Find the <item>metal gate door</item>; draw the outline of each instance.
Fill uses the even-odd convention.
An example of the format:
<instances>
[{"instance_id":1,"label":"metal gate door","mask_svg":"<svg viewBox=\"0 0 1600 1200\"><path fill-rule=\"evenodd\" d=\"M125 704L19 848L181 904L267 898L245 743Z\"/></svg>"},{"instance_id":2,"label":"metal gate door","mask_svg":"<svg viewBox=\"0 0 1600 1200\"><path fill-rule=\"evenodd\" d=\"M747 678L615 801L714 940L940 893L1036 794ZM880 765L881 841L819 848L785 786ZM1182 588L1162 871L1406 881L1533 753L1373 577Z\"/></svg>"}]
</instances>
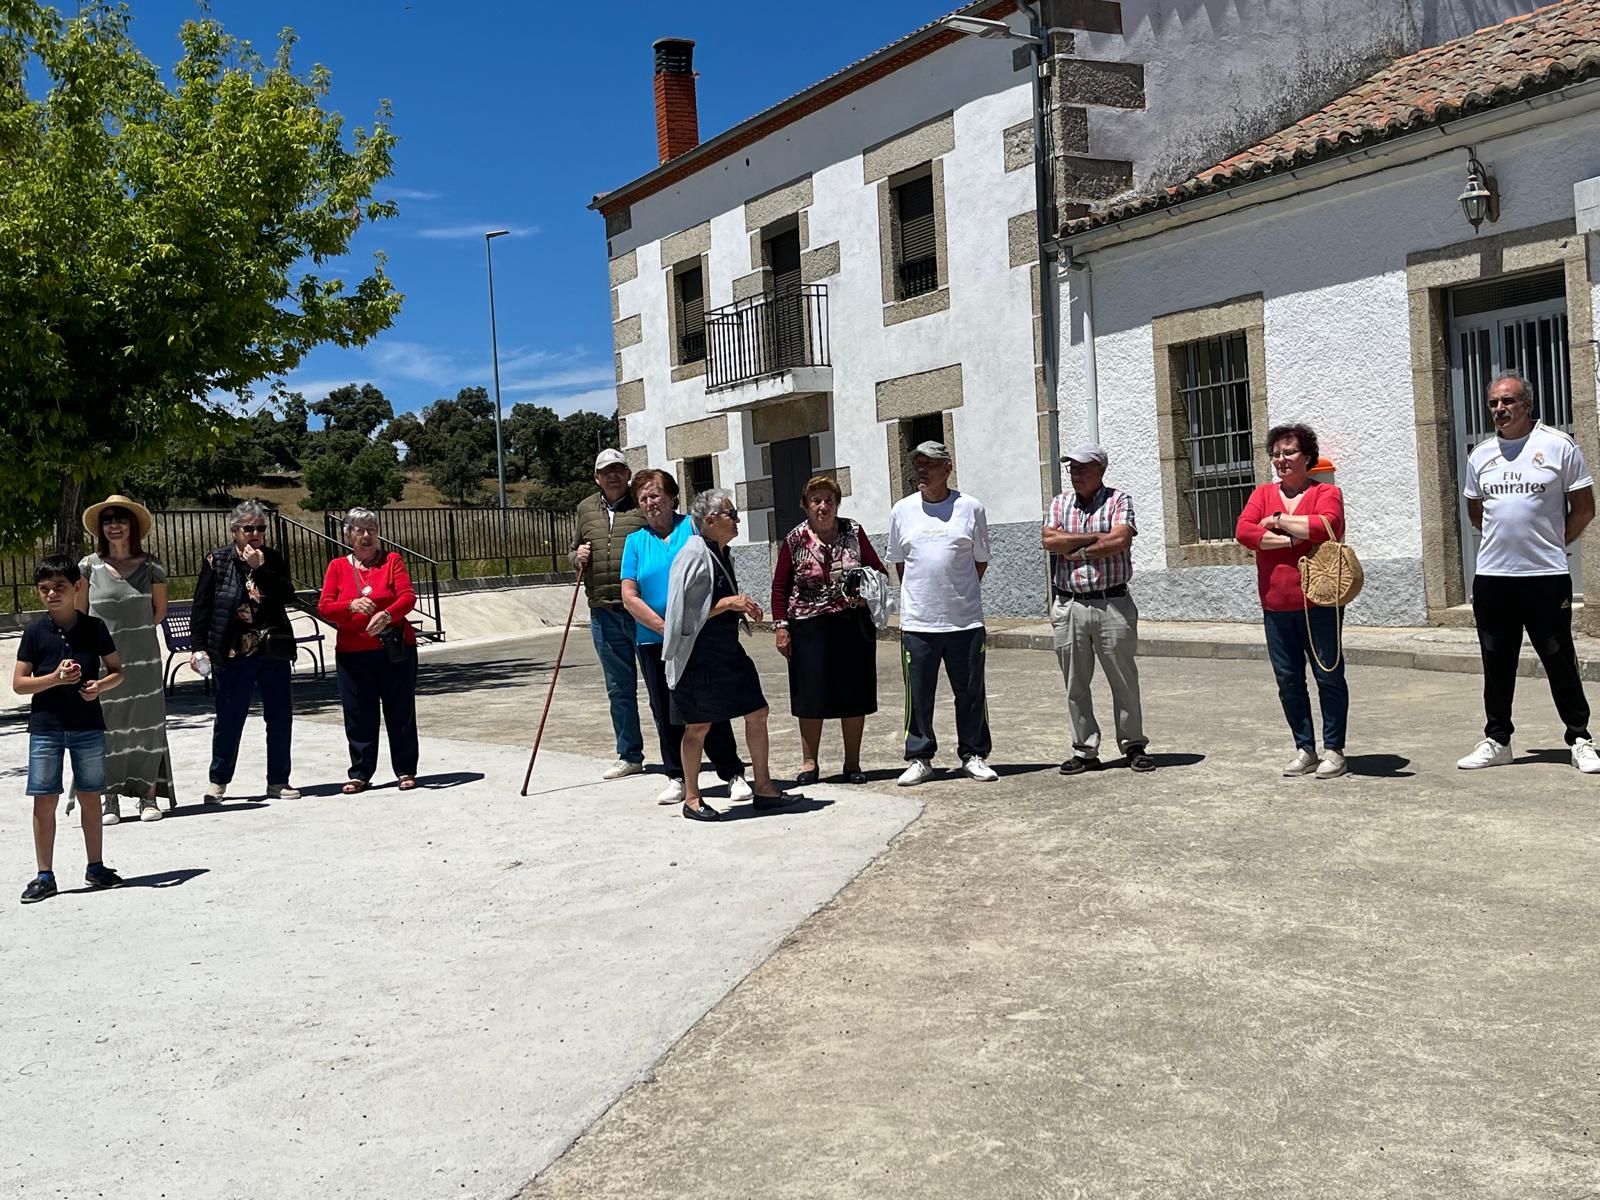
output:
<instances>
[{"instance_id":1,"label":"metal gate door","mask_svg":"<svg viewBox=\"0 0 1600 1200\"><path fill-rule=\"evenodd\" d=\"M1458 478L1466 479L1467 459L1474 447L1494 434L1487 407L1487 392L1494 379L1503 372L1518 372L1526 378L1534 398L1534 417L1552 427L1573 434L1573 417L1564 275L1560 272L1522 276L1456 289L1450 293L1450 356ZM1464 577L1470 589L1481 536L1468 519L1465 497L1458 498ZM1581 596L1581 579L1576 558L1573 562L1574 591Z\"/></svg>"}]
</instances>

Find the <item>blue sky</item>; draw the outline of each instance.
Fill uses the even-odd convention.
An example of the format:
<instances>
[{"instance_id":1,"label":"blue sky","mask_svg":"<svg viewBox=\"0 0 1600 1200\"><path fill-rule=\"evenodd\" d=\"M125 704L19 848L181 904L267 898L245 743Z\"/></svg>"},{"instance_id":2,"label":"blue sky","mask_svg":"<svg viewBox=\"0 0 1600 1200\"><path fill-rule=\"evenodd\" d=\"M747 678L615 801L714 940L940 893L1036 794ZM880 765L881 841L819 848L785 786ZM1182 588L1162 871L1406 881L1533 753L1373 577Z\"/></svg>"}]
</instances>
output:
<instances>
[{"instance_id":1,"label":"blue sky","mask_svg":"<svg viewBox=\"0 0 1600 1200\"><path fill-rule=\"evenodd\" d=\"M659 36L695 39L701 137L707 138L955 7L956 0L875 0L871 4L587 3L444 3L439 0L211 0L211 12L231 33L250 39L269 59L283 26L295 29L297 68L320 62L332 70L332 103L351 126L369 124L381 97L391 100L399 142L388 193L399 202L400 216L361 233L348 272L359 273L375 248L388 253L388 270L407 299L396 324L363 350L318 349L287 382L314 398L346 382L374 382L400 411L413 410L468 385L492 386L483 230L510 227L516 234L493 243L503 402L534 401L565 413L581 406L609 413L614 405L609 298L602 219L586 208L591 198L656 166L650 43ZM199 11L193 0L131 0L134 35L150 58L167 67L177 57L177 28Z\"/></svg>"}]
</instances>

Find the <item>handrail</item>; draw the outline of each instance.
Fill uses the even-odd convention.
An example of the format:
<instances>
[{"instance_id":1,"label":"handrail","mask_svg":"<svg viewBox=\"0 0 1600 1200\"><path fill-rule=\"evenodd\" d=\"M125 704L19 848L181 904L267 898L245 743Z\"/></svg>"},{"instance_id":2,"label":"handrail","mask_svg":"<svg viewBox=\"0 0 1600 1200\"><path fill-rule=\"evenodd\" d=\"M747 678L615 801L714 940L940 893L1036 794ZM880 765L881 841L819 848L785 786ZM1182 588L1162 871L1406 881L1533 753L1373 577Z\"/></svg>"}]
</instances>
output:
<instances>
[{"instance_id":1,"label":"handrail","mask_svg":"<svg viewBox=\"0 0 1600 1200\"><path fill-rule=\"evenodd\" d=\"M336 538L285 516L275 510L271 514L273 542L288 562L298 606L322 621L317 605L328 563L349 552L349 547ZM405 557L417 597L416 613L424 619L420 636L429 641L444 641L440 603L439 562L425 555L385 538L381 543ZM424 568L426 572L425 586L422 578ZM426 627L431 618L432 630Z\"/></svg>"},{"instance_id":2,"label":"handrail","mask_svg":"<svg viewBox=\"0 0 1600 1200\"><path fill-rule=\"evenodd\" d=\"M706 357L707 361L706 390L715 391L799 367L830 367L828 296L826 284L809 284L770 295L761 293L705 313Z\"/></svg>"}]
</instances>

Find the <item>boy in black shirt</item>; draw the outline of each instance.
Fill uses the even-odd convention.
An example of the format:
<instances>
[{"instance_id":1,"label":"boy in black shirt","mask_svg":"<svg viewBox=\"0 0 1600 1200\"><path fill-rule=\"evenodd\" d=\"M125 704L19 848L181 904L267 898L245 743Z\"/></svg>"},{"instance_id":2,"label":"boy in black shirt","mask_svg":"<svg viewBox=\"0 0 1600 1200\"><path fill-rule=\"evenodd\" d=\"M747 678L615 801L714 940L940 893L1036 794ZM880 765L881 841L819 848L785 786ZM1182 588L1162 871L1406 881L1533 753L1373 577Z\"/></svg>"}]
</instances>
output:
<instances>
[{"instance_id":1,"label":"boy in black shirt","mask_svg":"<svg viewBox=\"0 0 1600 1200\"><path fill-rule=\"evenodd\" d=\"M104 622L75 608L75 589L81 575L78 566L66 556L46 557L36 571L36 585L46 613L24 631L12 684L17 695L30 695L28 792L34 801L33 826L38 874L22 893L22 903L33 903L56 895L57 887L52 868L57 806L61 795L64 758L70 753L88 861L85 881L93 888L119 887L122 878L103 864L100 799L106 776L104 722L98 697L119 685L123 678L117 649ZM99 674L103 660L107 674Z\"/></svg>"}]
</instances>

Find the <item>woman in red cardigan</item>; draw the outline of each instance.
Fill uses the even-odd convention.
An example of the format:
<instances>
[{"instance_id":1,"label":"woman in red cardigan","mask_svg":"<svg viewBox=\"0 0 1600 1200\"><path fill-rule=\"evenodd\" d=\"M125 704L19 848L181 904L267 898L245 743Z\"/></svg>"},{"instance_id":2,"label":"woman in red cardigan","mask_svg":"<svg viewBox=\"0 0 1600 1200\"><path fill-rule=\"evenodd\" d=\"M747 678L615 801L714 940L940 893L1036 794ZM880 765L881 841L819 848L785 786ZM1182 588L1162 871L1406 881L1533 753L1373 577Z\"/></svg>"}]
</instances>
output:
<instances>
[{"instance_id":1,"label":"woman in red cardigan","mask_svg":"<svg viewBox=\"0 0 1600 1200\"><path fill-rule=\"evenodd\" d=\"M377 766L380 705L388 737L391 761L401 791L414 788L419 753L415 709L417 655L415 630L405 617L415 606L415 592L401 555L381 547L377 513L359 507L348 512L343 527L352 552L329 563L320 599L319 614L337 629L336 666L351 762L343 793L354 794L368 789Z\"/></svg>"},{"instance_id":2,"label":"woman in red cardigan","mask_svg":"<svg viewBox=\"0 0 1600 1200\"><path fill-rule=\"evenodd\" d=\"M1278 684L1280 700L1298 750L1283 772L1286 778L1314 773L1319 780L1346 774L1344 751L1349 698L1339 647L1338 610L1312 604L1307 610L1297 562L1329 537L1325 516L1336 539L1344 539L1343 495L1335 485L1311 481L1309 472L1320 456L1316 434L1302 423L1271 428L1267 440L1276 481L1255 488L1237 522L1236 541L1257 553L1258 589L1263 606L1267 646ZM1308 660L1316 680L1323 725L1324 754L1319 762L1305 671ZM1323 669L1322 663L1334 663L1333 670Z\"/></svg>"}]
</instances>

